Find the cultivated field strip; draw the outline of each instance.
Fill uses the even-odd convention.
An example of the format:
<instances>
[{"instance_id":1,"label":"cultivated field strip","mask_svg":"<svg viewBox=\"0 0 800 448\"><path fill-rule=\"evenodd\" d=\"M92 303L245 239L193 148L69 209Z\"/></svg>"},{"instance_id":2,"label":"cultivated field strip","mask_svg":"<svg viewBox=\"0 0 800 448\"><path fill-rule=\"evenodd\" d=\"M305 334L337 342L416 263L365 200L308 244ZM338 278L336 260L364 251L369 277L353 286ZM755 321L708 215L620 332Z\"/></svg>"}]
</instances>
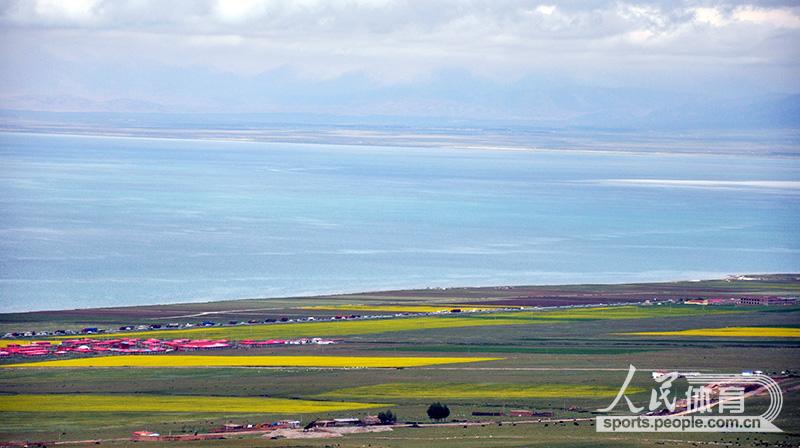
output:
<instances>
[{"instance_id":1,"label":"cultivated field strip","mask_svg":"<svg viewBox=\"0 0 800 448\"><path fill-rule=\"evenodd\" d=\"M0 412L160 412L215 413L223 412L230 413L269 413L292 414L363 409L387 405L368 403L320 401L257 397L182 396L156 395L141 394L131 395L101 394L22 394L20 395L0 395Z\"/></svg>"},{"instance_id":2,"label":"cultivated field strip","mask_svg":"<svg viewBox=\"0 0 800 448\"><path fill-rule=\"evenodd\" d=\"M800 328L790 327L722 327L720 328L704 328L674 331L653 331L621 333L625 335L658 336L697 336L720 337L743 337L747 338L754 337L800 338Z\"/></svg>"},{"instance_id":3,"label":"cultivated field strip","mask_svg":"<svg viewBox=\"0 0 800 448\"><path fill-rule=\"evenodd\" d=\"M396 399L431 399L464 400L480 398L515 399L548 398L598 398L613 397L618 393L618 388L602 385L562 384L541 384L537 385L515 384L478 383L386 383L375 385L338 389L318 395L318 398L336 399L344 397L379 400ZM632 394L644 391L640 388L630 387L627 391Z\"/></svg>"}]
</instances>

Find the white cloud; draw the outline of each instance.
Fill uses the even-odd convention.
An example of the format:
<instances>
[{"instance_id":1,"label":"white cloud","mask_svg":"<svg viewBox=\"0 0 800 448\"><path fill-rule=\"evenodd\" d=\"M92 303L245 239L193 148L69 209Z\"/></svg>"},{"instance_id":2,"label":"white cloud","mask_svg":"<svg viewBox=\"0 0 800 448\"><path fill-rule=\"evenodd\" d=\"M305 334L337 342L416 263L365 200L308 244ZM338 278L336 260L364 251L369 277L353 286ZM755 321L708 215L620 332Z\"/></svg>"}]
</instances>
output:
<instances>
[{"instance_id":1,"label":"white cloud","mask_svg":"<svg viewBox=\"0 0 800 448\"><path fill-rule=\"evenodd\" d=\"M748 22L778 28L791 28L795 29L800 28L800 15L787 8L778 8L770 9L751 6L744 6L736 9L733 13L733 19L743 22Z\"/></svg>"},{"instance_id":2,"label":"white cloud","mask_svg":"<svg viewBox=\"0 0 800 448\"><path fill-rule=\"evenodd\" d=\"M761 66L783 71L781 79L796 78L800 21L800 8L788 6L773 7L721 2L655 2L641 3L618 1L550 4L511 0L430 0L417 3L407 0L84 0L0 0L0 31L6 43L0 43L1 54L23 58L44 54L88 64L108 62L170 66L200 66L247 76L283 67L306 76L324 79L351 72L362 72L385 83L404 82L437 70L460 69L499 79L513 79L545 71L573 77L605 72L610 79L617 74L657 73L669 79L669 72L683 75L712 66L742 66L751 72Z\"/></svg>"},{"instance_id":3,"label":"white cloud","mask_svg":"<svg viewBox=\"0 0 800 448\"><path fill-rule=\"evenodd\" d=\"M630 41L634 43L641 43L645 42L649 40L654 36L654 32L650 30L639 30L633 31L628 33L627 36Z\"/></svg>"},{"instance_id":4,"label":"white cloud","mask_svg":"<svg viewBox=\"0 0 800 448\"><path fill-rule=\"evenodd\" d=\"M690 10L694 15L694 19L697 23L710 25L714 27L720 27L726 25L729 21L725 18L720 10L714 7L699 7L690 9Z\"/></svg>"},{"instance_id":5,"label":"white cloud","mask_svg":"<svg viewBox=\"0 0 800 448\"><path fill-rule=\"evenodd\" d=\"M557 6L553 5L540 5L535 8L535 12L548 16L552 15L555 11Z\"/></svg>"},{"instance_id":6,"label":"white cloud","mask_svg":"<svg viewBox=\"0 0 800 448\"><path fill-rule=\"evenodd\" d=\"M735 25L736 23L755 24L774 29L787 28L800 28L800 16L796 12L789 8L766 8L750 5L736 6L733 10L726 11L717 7L698 7L688 9L693 13L695 22L701 24L710 25L717 28L725 26Z\"/></svg>"},{"instance_id":7,"label":"white cloud","mask_svg":"<svg viewBox=\"0 0 800 448\"><path fill-rule=\"evenodd\" d=\"M36 3L36 13L46 16L61 16L66 19L80 21L93 18L93 11L100 1L96 0L41 0Z\"/></svg>"},{"instance_id":8,"label":"white cloud","mask_svg":"<svg viewBox=\"0 0 800 448\"><path fill-rule=\"evenodd\" d=\"M263 14L267 11L267 3L260 0L216 0L213 10L215 14L222 22L231 23L240 22L246 20L252 20Z\"/></svg>"},{"instance_id":9,"label":"white cloud","mask_svg":"<svg viewBox=\"0 0 800 448\"><path fill-rule=\"evenodd\" d=\"M101 5L101 0L32 0L28 2L19 2L11 4L10 9L12 21L32 23L85 25L97 19L98 10Z\"/></svg>"}]
</instances>

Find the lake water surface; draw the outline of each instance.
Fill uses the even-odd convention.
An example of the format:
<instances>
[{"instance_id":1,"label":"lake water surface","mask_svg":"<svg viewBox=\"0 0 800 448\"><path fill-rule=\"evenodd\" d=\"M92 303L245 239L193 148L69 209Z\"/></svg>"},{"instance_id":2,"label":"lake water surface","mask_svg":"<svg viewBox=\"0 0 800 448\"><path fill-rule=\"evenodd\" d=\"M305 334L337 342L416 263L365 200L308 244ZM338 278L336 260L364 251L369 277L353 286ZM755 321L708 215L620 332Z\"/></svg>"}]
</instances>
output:
<instances>
[{"instance_id":1,"label":"lake water surface","mask_svg":"<svg viewBox=\"0 0 800 448\"><path fill-rule=\"evenodd\" d=\"M800 160L749 156L500 151L312 145L13 134L0 134L0 309L7 311L36 310L357 291L411 287L643 281L704 278L740 273L800 271Z\"/></svg>"}]
</instances>

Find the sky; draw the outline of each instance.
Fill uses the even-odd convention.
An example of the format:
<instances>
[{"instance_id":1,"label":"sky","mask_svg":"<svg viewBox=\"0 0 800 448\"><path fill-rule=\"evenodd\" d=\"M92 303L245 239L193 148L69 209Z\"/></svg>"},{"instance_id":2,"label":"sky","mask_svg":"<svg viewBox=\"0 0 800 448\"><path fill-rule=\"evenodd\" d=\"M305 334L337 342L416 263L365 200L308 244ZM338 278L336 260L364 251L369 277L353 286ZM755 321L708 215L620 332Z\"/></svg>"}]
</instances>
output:
<instances>
[{"instance_id":1,"label":"sky","mask_svg":"<svg viewBox=\"0 0 800 448\"><path fill-rule=\"evenodd\" d=\"M0 108L68 110L151 110L193 112L306 112L471 117L505 116L533 120L568 120L603 115L651 116L680 115L682 110L713 100L712 115L732 101L737 109L782 110L796 108L797 100L785 98L800 93L800 4L795 1L650 1L636 2L593 0L573 2L433 0L417 1L383 0L111 0L2 0L0 6Z\"/></svg>"}]
</instances>

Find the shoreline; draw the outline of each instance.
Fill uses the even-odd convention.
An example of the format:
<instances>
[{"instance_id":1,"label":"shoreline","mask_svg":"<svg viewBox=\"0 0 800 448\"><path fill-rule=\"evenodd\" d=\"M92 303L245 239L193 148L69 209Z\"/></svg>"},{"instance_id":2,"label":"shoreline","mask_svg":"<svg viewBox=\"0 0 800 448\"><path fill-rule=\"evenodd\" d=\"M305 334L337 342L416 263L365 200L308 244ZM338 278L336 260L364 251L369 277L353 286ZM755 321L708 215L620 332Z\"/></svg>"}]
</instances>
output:
<instances>
[{"instance_id":1,"label":"shoreline","mask_svg":"<svg viewBox=\"0 0 800 448\"><path fill-rule=\"evenodd\" d=\"M736 283L755 286L765 281L773 281L794 283L800 294L800 273L776 273L736 274L698 279L688 279L630 282L542 284L433 287L424 287L397 289L360 290L348 292L336 292L265 297L249 297L239 298L186 300L170 302L93 307L1 312L0 316L38 315L98 312L115 312L156 308L167 308L171 312L187 308L193 310L198 307L227 305L234 306L243 302L254 302L273 301L276 305L270 308L246 309L242 310L228 309L205 311L197 311L198 314L222 314L240 312L265 311L286 309L278 305L288 302L296 302L319 300L381 300L376 298L384 297L387 302L401 297L409 302L437 299L445 303L449 301L448 293L486 294L474 297L460 299L464 304L486 302L494 299L501 300L509 297L489 297L492 293L505 292L505 296L520 295L513 293L529 294L531 298L537 298L536 294L575 297L583 296L587 298L600 294L604 296L622 296L626 294L634 296L652 295L652 292L620 292L626 289L640 287L647 291L658 287L695 289L701 290L711 284L722 282L728 284Z\"/></svg>"}]
</instances>

